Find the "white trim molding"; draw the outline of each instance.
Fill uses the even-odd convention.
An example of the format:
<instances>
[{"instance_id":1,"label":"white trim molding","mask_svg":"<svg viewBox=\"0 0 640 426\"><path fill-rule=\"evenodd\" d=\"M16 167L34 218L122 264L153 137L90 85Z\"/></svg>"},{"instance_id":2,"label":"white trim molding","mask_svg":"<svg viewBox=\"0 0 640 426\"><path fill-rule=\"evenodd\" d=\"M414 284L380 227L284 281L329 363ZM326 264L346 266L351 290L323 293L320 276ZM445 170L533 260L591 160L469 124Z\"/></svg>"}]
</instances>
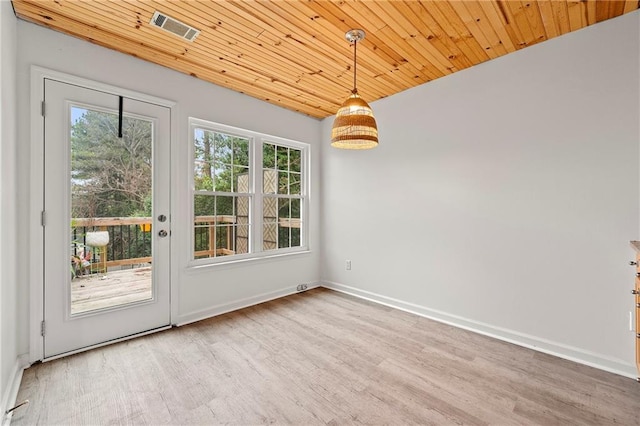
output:
<instances>
[{"instance_id":1,"label":"white trim molding","mask_svg":"<svg viewBox=\"0 0 640 426\"><path fill-rule=\"evenodd\" d=\"M414 314L446 324L527 348L582 364L633 379L637 379L637 373L634 365L628 364L623 361L567 345L508 329L491 325L408 302L338 283L329 281L321 281L320 286L393 308Z\"/></svg>"},{"instance_id":2,"label":"white trim molding","mask_svg":"<svg viewBox=\"0 0 640 426\"><path fill-rule=\"evenodd\" d=\"M191 269L279 255L303 253L309 252L310 168L310 144L302 142L192 117L189 117L189 152L190 164L189 183L191 202L188 204L191 230L189 234L191 251L187 268ZM249 209L248 217L249 233L247 252L226 256L198 258L195 254L194 234L195 224L195 197L229 197L243 197L248 199ZM196 165L201 161L196 158L196 142L200 138L196 135L207 133L225 134L246 140L248 160L246 168L249 182L246 189L242 192L228 190L224 191L214 188L207 190L196 188ZM270 198L277 200L299 200L301 205L300 218L300 245L267 250L263 249L263 216L264 200ZM281 194L277 191L269 193L263 189L263 171L267 170L263 163L263 148L266 144L300 151L301 161L299 173L301 179L299 194L291 193Z\"/></svg>"},{"instance_id":3,"label":"white trim molding","mask_svg":"<svg viewBox=\"0 0 640 426\"><path fill-rule=\"evenodd\" d=\"M210 318L241 309L284 297L301 292L295 288L288 287L274 291L257 295L231 302L217 305L203 310L181 315L178 319L176 325L181 326ZM320 287L320 282L308 283L305 291Z\"/></svg>"},{"instance_id":4,"label":"white trim molding","mask_svg":"<svg viewBox=\"0 0 640 426\"><path fill-rule=\"evenodd\" d=\"M15 406L19 389L22 379L23 372L29 365L28 358L29 358L28 354L18 356L16 360L9 379L9 385L2 396L0 407L2 418L0 425L7 426L11 423L11 418L16 412L5 414L7 410ZM22 407L17 410L25 409L28 407Z\"/></svg>"},{"instance_id":5,"label":"white trim molding","mask_svg":"<svg viewBox=\"0 0 640 426\"><path fill-rule=\"evenodd\" d=\"M30 69L30 165L29 236L29 254L32 259L41 258L44 250L42 220L44 185L43 179L44 151L44 122L42 114L42 103L44 99L44 80L49 79L116 95L169 108L170 112L171 152L175 153L177 137L177 104L173 101L72 75L38 66L32 65ZM44 347L40 329L40 325L44 317L43 278L44 272L42 262L30 263L29 288L29 363L44 359ZM177 258L172 256L171 275L171 317L177 313L179 292L177 281ZM175 204L176 191L171 190L171 217L175 217L176 202ZM171 167L171 183L175 186L177 167L173 161ZM172 255L176 256L172 244Z\"/></svg>"}]
</instances>

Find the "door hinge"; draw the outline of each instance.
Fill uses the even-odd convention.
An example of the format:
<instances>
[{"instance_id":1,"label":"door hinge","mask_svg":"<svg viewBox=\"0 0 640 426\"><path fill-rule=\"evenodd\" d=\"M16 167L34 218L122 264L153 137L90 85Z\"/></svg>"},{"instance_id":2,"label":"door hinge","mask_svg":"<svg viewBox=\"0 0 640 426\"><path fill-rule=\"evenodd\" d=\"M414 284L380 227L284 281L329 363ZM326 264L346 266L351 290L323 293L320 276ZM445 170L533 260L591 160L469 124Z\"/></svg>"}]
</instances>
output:
<instances>
[{"instance_id":1,"label":"door hinge","mask_svg":"<svg viewBox=\"0 0 640 426\"><path fill-rule=\"evenodd\" d=\"M44 227L46 223L46 211L42 210L44 211L41 211L41 226L43 226Z\"/></svg>"},{"instance_id":2,"label":"door hinge","mask_svg":"<svg viewBox=\"0 0 640 426\"><path fill-rule=\"evenodd\" d=\"M41 321L41 336L43 336L44 338L46 329L45 326L45 321L43 321L45 320Z\"/></svg>"},{"instance_id":3,"label":"door hinge","mask_svg":"<svg viewBox=\"0 0 640 426\"><path fill-rule=\"evenodd\" d=\"M41 103L41 114L44 118L46 115L46 104L44 100Z\"/></svg>"}]
</instances>

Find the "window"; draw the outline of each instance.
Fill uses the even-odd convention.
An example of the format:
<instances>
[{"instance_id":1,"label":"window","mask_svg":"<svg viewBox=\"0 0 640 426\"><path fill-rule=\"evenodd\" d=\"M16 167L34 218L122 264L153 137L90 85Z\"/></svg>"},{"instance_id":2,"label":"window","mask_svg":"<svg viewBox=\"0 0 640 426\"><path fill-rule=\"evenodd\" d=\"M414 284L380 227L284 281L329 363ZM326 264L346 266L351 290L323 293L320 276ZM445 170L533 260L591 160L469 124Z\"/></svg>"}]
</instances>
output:
<instances>
[{"instance_id":1,"label":"window","mask_svg":"<svg viewBox=\"0 0 640 426\"><path fill-rule=\"evenodd\" d=\"M308 179L307 170L309 145L196 119L189 119L193 144L193 244L192 261L196 264L216 263L229 260L264 256L307 250Z\"/></svg>"}]
</instances>

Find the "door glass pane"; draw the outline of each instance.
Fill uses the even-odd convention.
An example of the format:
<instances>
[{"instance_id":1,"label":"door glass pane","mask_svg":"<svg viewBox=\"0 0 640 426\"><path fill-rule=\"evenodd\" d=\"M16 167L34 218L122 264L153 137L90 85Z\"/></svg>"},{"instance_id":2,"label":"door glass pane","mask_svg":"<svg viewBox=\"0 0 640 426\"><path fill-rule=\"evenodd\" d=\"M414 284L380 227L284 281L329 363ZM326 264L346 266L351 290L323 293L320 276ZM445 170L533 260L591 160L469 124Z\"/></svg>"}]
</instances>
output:
<instances>
[{"instance_id":1,"label":"door glass pane","mask_svg":"<svg viewBox=\"0 0 640 426\"><path fill-rule=\"evenodd\" d=\"M70 179L71 197L71 271L71 315L152 299L152 166L153 126L152 121L124 116L122 128L123 138L118 138L118 118L117 114L73 106L71 110L71 173Z\"/></svg>"}]
</instances>

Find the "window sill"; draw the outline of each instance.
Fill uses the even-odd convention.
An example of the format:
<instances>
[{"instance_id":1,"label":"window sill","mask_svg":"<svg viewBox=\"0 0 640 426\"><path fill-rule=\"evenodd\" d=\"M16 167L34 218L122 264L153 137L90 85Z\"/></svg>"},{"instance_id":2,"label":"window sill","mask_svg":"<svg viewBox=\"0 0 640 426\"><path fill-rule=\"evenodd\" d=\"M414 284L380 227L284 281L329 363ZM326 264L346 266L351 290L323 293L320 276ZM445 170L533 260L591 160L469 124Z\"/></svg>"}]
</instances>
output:
<instances>
[{"instance_id":1,"label":"window sill","mask_svg":"<svg viewBox=\"0 0 640 426\"><path fill-rule=\"evenodd\" d=\"M212 269L220 268L246 266L263 263L288 260L294 257L307 256L313 252L307 248L303 248L303 249L291 252L258 255L246 258L238 259L232 259L210 263L194 263L192 260L185 269L185 272L192 274L200 273L208 271Z\"/></svg>"}]
</instances>

